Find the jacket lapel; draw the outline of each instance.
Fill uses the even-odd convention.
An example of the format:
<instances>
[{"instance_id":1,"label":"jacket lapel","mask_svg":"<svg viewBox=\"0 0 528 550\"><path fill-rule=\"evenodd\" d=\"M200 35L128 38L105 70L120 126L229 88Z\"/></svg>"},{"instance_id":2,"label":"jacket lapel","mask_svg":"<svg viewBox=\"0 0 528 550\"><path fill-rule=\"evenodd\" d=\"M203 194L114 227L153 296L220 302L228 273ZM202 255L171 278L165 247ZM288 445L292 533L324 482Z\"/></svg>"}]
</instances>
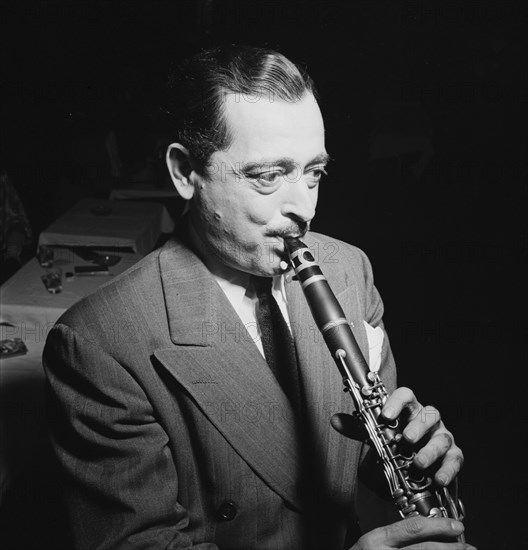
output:
<instances>
[{"instance_id":1,"label":"jacket lapel","mask_svg":"<svg viewBox=\"0 0 528 550\"><path fill-rule=\"evenodd\" d=\"M174 347L156 350L155 355L161 364L190 394L202 411L236 451L274 491L296 508L300 508L297 486L299 455L293 412L285 395L224 293L200 260L185 246L173 243L162 250L159 259L171 340Z\"/></svg>"}]
</instances>

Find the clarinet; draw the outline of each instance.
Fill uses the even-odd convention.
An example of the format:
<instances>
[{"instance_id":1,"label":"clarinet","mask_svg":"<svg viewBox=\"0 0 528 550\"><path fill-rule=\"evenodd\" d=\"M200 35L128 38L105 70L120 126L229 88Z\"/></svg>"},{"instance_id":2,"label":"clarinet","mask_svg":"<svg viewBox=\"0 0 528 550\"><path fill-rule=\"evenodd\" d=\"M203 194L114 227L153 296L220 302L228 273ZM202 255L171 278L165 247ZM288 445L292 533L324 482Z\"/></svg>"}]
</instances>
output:
<instances>
[{"instance_id":1,"label":"clarinet","mask_svg":"<svg viewBox=\"0 0 528 550\"><path fill-rule=\"evenodd\" d=\"M445 487L435 487L431 478L424 475L411 467L415 453L410 448L404 449L405 444L398 421L387 422L381 416L382 407L388 397L388 393L377 372L371 371L359 347L343 311L320 268L307 246L297 238L284 238L285 246L296 275L299 280L314 319L343 378L344 390L350 394L355 406L354 417L374 448L387 481L392 498L402 518L420 515L427 517L445 517L461 520L465 517L463 503ZM457 540L464 543L464 536L460 535Z\"/></svg>"}]
</instances>

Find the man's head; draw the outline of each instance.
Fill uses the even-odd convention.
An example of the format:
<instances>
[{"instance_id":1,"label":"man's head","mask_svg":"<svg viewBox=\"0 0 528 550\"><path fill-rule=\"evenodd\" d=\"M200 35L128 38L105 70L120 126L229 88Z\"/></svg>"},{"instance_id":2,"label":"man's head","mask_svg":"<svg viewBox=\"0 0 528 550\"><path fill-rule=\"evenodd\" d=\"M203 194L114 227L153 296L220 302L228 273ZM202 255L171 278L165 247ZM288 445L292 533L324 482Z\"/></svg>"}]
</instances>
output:
<instances>
[{"instance_id":1,"label":"man's head","mask_svg":"<svg viewBox=\"0 0 528 550\"><path fill-rule=\"evenodd\" d=\"M252 48L236 48L202 53L184 65L183 93L177 94L188 111L182 118L176 142L169 146L167 154L168 167L177 190L184 199L192 201L191 222L207 251L231 267L254 274L271 275L280 272L280 262L284 255L283 236L304 234L315 213L319 180L327 160L324 144L324 127L311 80L282 55L272 51Z\"/></svg>"},{"instance_id":2,"label":"man's head","mask_svg":"<svg viewBox=\"0 0 528 550\"><path fill-rule=\"evenodd\" d=\"M204 51L188 59L174 69L169 76L169 87L168 107L173 119L173 141L180 143L188 150L193 166L201 175L208 176L207 164L212 153L219 150L225 150L230 144L232 139L224 112L224 102L227 94L235 94L239 101L257 102L262 99L296 102L307 93L317 95L311 78L296 65L280 53L268 49L239 46L233 46Z\"/></svg>"}]
</instances>

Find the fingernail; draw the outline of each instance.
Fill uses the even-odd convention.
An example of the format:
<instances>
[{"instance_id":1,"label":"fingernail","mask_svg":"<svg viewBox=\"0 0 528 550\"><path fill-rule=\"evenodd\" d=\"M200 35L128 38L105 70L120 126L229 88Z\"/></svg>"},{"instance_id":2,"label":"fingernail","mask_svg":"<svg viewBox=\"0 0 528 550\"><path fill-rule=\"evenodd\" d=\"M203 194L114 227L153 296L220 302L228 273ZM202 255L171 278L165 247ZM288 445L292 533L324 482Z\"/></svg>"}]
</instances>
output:
<instances>
[{"instance_id":1,"label":"fingernail","mask_svg":"<svg viewBox=\"0 0 528 550\"><path fill-rule=\"evenodd\" d=\"M457 521L452 521L451 524L452 529L457 532L462 533L464 530L464 526L461 522Z\"/></svg>"},{"instance_id":2,"label":"fingernail","mask_svg":"<svg viewBox=\"0 0 528 550\"><path fill-rule=\"evenodd\" d=\"M388 419L393 419L395 416L395 411L393 408L389 407L385 409L383 409L383 416L384 416Z\"/></svg>"},{"instance_id":3,"label":"fingernail","mask_svg":"<svg viewBox=\"0 0 528 550\"><path fill-rule=\"evenodd\" d=\"M413 441L417 438L417 431L413 429L410 429L406 431L405 434L408 440Z\"/></svg>"},{"instance_id":4,"label":"fingernail","mask_svg":"<svg viewBox=\"0 0 528 550\"><path fill-rule=\"evenodd\" d=\"M424 467L426 464L426 462L425 458L420 455L416 456L416 457L414 461L420 467Z\"/></svg>"},{"instance_id":5,"label":"fingernail","mask_svg":"<svg viewBox=\"0 0 528 550\"><path fill-rule=\"evenodd\" d=\"M447 475L443 474L441 474L437 476L437 478L438 482L442 485L447 485L448 481Z\"/></svg>"}]
</instances>

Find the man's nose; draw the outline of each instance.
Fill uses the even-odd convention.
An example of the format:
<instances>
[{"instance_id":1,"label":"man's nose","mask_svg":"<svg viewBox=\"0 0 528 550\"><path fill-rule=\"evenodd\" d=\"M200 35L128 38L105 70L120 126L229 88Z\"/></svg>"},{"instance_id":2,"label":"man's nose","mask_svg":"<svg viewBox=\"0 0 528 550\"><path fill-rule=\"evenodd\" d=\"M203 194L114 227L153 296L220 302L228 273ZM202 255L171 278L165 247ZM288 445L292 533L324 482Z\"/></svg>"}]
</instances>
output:
<instances>
[{"instance_id":1,"label":"man's nose","mask_svg":"<svg viewBox=\"0 0 528 550\"><path fill-rule=\"evenodd\" d=\"M310 222L315 215L318 192L317 187L311 189L308 185L305 177L301 177L298 181L289 181L284 184L287 188L287 192L283 207L283 214L298 221L306 222Z\"/></svg>"}]
</instances>

